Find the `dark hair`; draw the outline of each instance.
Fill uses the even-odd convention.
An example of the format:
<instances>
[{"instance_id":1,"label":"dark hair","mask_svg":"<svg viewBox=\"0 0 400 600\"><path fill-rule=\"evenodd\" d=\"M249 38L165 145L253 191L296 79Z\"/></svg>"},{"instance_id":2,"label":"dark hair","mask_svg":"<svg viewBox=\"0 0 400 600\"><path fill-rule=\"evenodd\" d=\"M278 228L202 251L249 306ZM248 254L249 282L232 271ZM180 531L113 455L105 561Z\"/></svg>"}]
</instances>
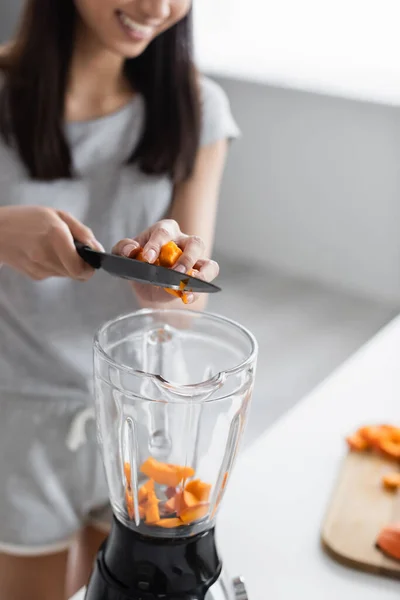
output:
<instances>
[{"instance_id":1,"label":"dark hair","mask_svg":"<svg viewBox=\"0 0 400 600\"><path fill-rule=\"evenodd\" d=\"M0 97L0 131L6 143L15 147L31 178L46 181L73 177L72 158L64 132L64 106L70 63L72 58L77 12L72 0L28 0L17 37L8 50L0 59L0 69L4 74L4 82ZM127 78L134 89L143 95L146 106L146 120L142 137L128 161L138 163L142 171L149 174L167 174L175 181L186 179L192 173L200 137L200 106L197 76L192 59L192 21L190 12L184 19L157 37L138 58L126 60L124 69Z\"/></svg>"}]
</instances>

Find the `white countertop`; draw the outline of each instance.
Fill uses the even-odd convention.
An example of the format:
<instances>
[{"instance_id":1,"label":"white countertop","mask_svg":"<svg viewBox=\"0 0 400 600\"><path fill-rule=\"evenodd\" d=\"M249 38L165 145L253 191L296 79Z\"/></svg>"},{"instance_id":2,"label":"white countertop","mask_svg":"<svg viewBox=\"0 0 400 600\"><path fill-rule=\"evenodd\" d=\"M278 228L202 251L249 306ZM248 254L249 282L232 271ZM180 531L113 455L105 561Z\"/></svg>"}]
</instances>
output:
<instances>
[{"instance_id":1,"label":"white countertop","mask_svg":"<svg viewBox=\"0 0 400 600\"><path fill-rule=\"evenodd\" d=\"M400 420L400 318L384 330L254 444L242 457L233 475L219 519L219 533L221 552L232 575L243 574L248 582L250 600L291 600L298 597L313 600L396 600L400 593L400 583L349 570L336 564L322 552L319 542L321 526L341 461L346 451L344 436L361 424ZM267 370L268 365L259 365Z\"/></svg>"},{"instance_id":2,"label":"white countertop","mask_svg":"<svg viewBox=\"0 0 400 600\"><path fill-rule=\"evenodd\" d=\"M195 29L198 60L202 69L212 74L312 91L387 104L400 104L400 37L398 33L398 24L400 20L400 5L398 0L337 0L333 2L322 2L318 0L230 0L202 0L195 4Z\"/></svg>"},{"instance_id":3,"label":"white countertop","mask_svg":"<svg viewBox=\"0 0 400 600\"><path fill-rule=\"evenodd\" d=\"M320 530L334 482L345 451L344 436L358 426L370 422L399 421L400 415L400 318L393 322L288 414L243 454L233 474L219 519L218 534L221 554L232 575L245 575L250 600L307 598L311 600L399 600L400 583L350 570L336 564L322 552L319 544ZM72 600L83 600L82 593ZM258 366L267 369L268 365Z\"/></svg>"}]
</instances>

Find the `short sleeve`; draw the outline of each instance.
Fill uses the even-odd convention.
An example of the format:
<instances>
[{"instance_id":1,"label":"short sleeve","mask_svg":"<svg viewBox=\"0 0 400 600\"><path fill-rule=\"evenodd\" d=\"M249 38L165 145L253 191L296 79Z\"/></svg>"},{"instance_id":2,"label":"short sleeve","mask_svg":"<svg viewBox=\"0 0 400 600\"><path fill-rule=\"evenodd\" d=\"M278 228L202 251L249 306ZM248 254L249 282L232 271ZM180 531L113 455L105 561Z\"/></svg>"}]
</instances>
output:
<instances>
[{"instance_id":1,"label":"short sleeve","mask_svg":"<svg viewBox=\"0 0 400 600\"><path fill-rule=\"evenodd\" d=\"M233 117L228 97L221 87L216 83L208 78L202 76L201 83L202 126L200 144L203 146L208 145L224 139L233 140L240 136L240 131Z\"/></svg>"}]
</instances>

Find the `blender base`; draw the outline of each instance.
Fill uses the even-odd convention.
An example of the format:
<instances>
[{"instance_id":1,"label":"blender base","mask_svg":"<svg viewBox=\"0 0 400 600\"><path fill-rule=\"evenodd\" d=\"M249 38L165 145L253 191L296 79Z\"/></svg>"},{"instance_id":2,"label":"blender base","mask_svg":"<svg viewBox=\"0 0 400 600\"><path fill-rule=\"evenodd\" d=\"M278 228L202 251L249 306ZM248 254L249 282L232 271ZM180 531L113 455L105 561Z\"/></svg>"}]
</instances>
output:
<instances>
[{"instance_id":1,"label":"blender base","mask_svg":"<svg viewBox=\"0 0 400 600\"><path fill-rule=\"evenodd\" d=\"M98 554L94 570L84 600L205 600L213 597L208 592L221 576L222 564L217 554L214 529L193 537L183 538L155 538L142 536L121 523L114 517L112 529L109 537ZM230 596L224 596L229 600Z\"/></svg>"}]
</instances>

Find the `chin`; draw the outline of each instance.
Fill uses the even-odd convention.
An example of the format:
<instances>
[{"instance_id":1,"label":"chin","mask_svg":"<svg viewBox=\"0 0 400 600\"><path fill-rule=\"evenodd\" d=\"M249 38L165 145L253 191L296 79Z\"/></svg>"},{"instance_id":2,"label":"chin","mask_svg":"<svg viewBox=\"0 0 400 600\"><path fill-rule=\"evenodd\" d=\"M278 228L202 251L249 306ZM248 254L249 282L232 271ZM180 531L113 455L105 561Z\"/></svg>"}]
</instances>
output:
<instances>
[{"instance_id":1,"label":"chin","mask_svg":"<svg viewBox=\"0 0 400 600\"><path fill-rule=\"evenodd\" d=\"M106 44L109 50L118 55L124 59L131 59L139 57L144 52L151 42L152 40L140 43L110 43Z\"/></svg>"}]
</instances>

